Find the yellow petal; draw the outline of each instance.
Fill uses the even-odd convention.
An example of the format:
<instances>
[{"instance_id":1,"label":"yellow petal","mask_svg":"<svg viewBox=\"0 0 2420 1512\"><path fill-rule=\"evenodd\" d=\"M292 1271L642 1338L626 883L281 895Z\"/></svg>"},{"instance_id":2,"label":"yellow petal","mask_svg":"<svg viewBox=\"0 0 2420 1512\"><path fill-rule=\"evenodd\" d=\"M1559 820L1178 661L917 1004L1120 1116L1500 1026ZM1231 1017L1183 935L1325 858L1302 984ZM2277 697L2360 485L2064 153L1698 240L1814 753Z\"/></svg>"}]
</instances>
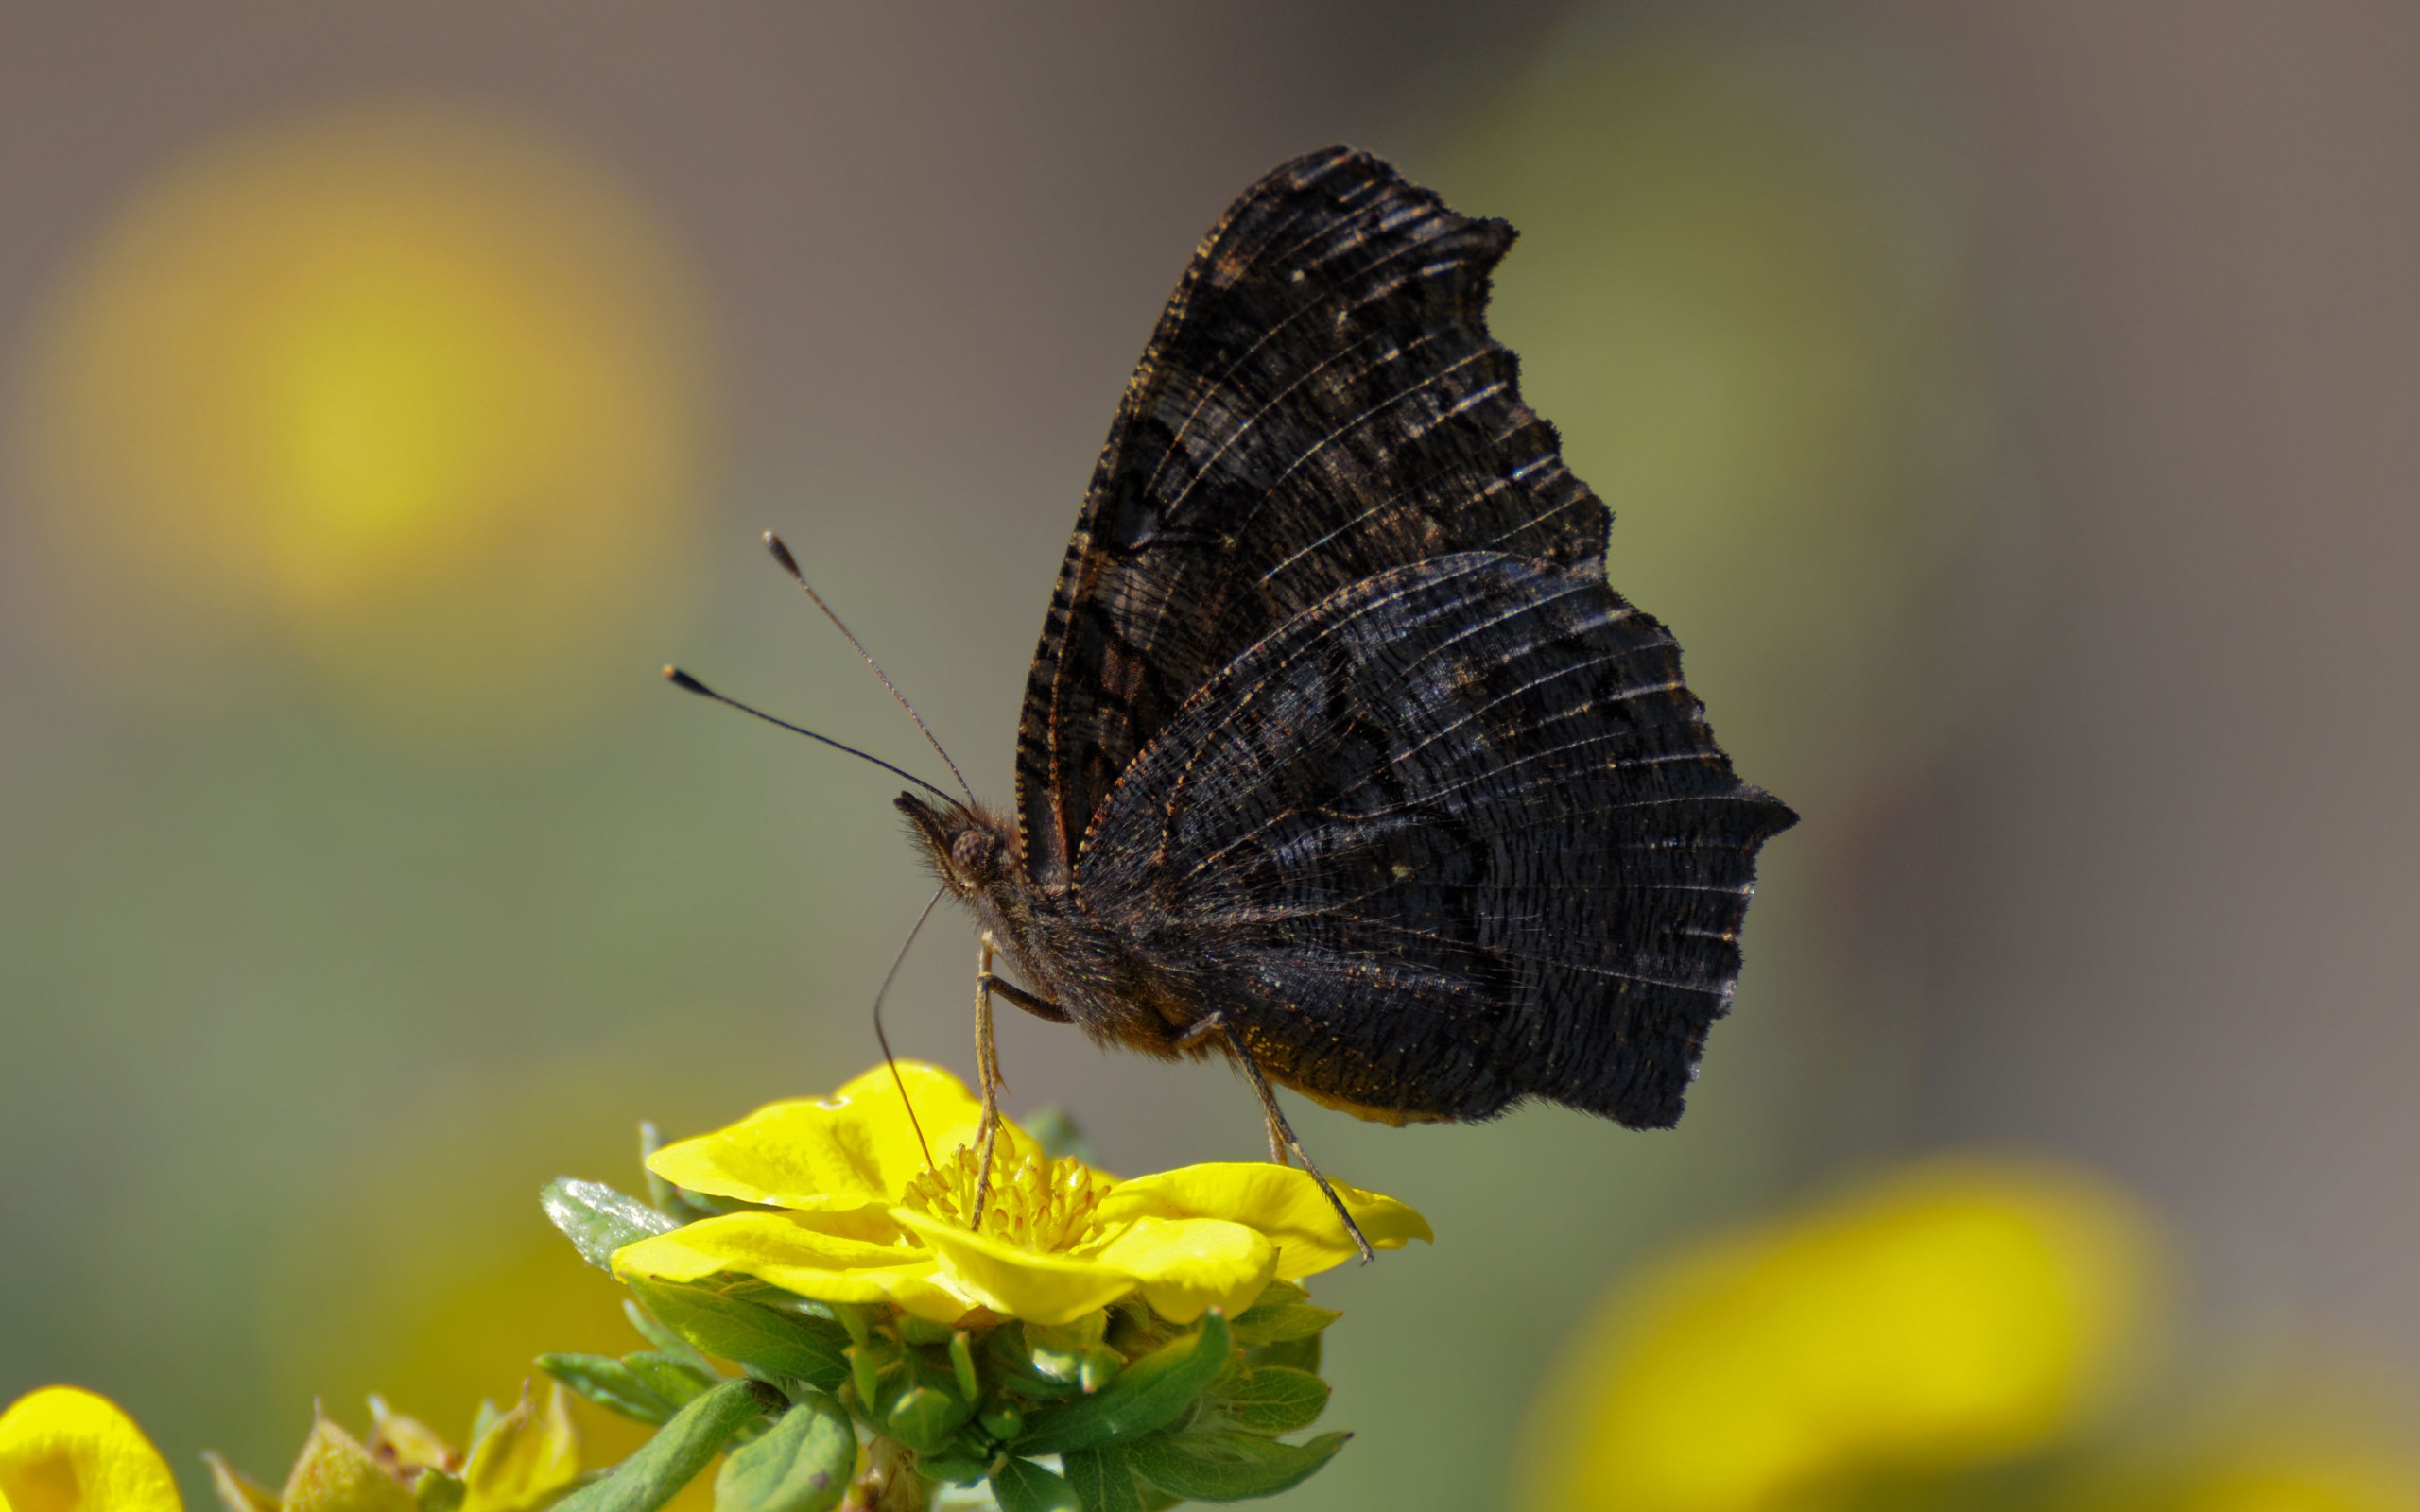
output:
<instances>
[{"instance_id":1,"label":"yellow petal","mask_svg":"<svg viewBox=\"0 0 2420 1512\"><path fill-rule=\"evenodd\" d=\"M826 1098L791 1100L768 1106L727 1128L662 1148L647 1163L656 1175L691 1191L804 1211L840 1211L892 1201L926 1165L925 1144L942 1153L972 1140L980 1105L950 1073L925 1063L902 1061L897 1069L916 1113L913 1123L889 1069L877 1066Z\"/></svg>"},{"instance_id":2,"label":"yellow petal","mask_svg":"<svg viewBox=\"0 0 2420 1512\"><path fill-rule=\"evenodd\" d=\"M935 1255L911 1244L883 1211L871 1210L849 1213L745 1212L702 1220L624 1247L613 1257L616 1275L686 1283L720 1273L751 1276L798 1296L820 1301L853 1303L892 1302L920 1316L953 1323L970 1310L970 1301L938 1280Z\"/></svg>"},{"instance_id":3,"label":"yellow petal","mask_svg":"<svg viewBox=\"0 0 2420 1512\"><path fill-rule=\"evenodd\" d=\"M173 1477L159 1453L130 1418L105 1398L73 1387L46 1387L21 1398L0 1417L0 1504L16 1512L182 1512Z\"/></svg>"},{"instance_id":4,"label":"yellow petal","mask_svg":"<svg viewBox=\"0 0 2420 1512\"><path fill-rule=\"evenodd\" d=\"M1171 1322L1190 1322L1214 1305L1235 1314L1248 1308L1270 1280L1279 1257L1276 1246L1260 1232L1239 1224L1217 1219L1171 1219L1145 1216L1127 1225L1106 1243L1088 1251L1089 1258L1135 1277L1150 1308Z\"/></svg>"},{"instance_id":5,"label":"yellow petal","mask_svg":"<svg viewBox=\"0 0 2420 1512\"><path fill-rule=\"evenodd\" d=\"M1266 1234L1279 1248L1274 1276L1290 1281L1324 1270L1358 1254L1348 1233L1312 1177L1305 1171L1263 1162L1204 1163L1150 1175L1121 1183L1103 1197L1099 1211L1102 1224L1141 1217L1225 1219ZM1418 1211L1392 1198L1335 1181L1333 1187L1374 1248L1397 1249L1413 1238L1433 1243L1433 1231Z\"/></svg>"},{"instance_id":6,"label":"yellow petal","mask_svg":"<svg viewBox=\"0 0 2420 1512\"><path fill-rule=\"evenodd\" d=\"M579 1475L579 1439L562 1388L551 1385L544 1413L538 1411L526 1383L516 1408L497 1420L473 1449L462 1472L466 1492L459 1512L516 1512L548 1504Z\"/></svg>"},{"instance_id":7,"label":"yellow petal","mask_svg":"<svg viewBox=\"0 0 2420 1512\"><path fill-rule=\"evenodd\" d=\"M1135 1279L1123 1270L1078 1256L1036 1251L905 1209L892 1209L892 1218L923 1238L937 1259L942 1280L976 1301L1004 1314L1045 1324L1067 1323L1135 1291Z\"/></svg>"},{"instance_id":8,"label":"yellow petal","mask_svg":"<svg viewBox=\"0 0 2420 1512\"><path fill-rule=\"evenodd\" d=\"M341 1427L320 1417L289 1472L281 1499L283 1512L415 1512L414 1497L393 1474Z\"/></svg>"}]
</instances>

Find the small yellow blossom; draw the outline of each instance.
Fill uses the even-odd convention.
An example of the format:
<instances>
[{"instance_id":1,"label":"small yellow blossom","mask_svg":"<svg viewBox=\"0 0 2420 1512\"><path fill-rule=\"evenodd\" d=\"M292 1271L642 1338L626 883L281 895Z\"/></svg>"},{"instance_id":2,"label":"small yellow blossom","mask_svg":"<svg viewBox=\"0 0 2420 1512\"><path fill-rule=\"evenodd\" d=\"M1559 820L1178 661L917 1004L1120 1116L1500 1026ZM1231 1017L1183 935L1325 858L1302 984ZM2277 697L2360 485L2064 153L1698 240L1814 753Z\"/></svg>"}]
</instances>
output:
<instances>
[{"instance_id":1,"label":"small yellow blossom","mask_svg":"<svg viewBox=\"0 0 2420 1512\"><path fill-rule=\"evenodd\" d=\"M1939 1473L2039 1449L2068 1432L2119 1373L2137 1333L2149 1280L2147 1226L2118 1196L2071 1171L1980 1159L1937 1161L1900 1172L1813 1211L1702 1244L1623 1288L1580 1333L1564 1377L1541 1398L1532 1505L1632 1512L1766 1512L1822 1500L1822 1489L1859 1476Z\"/></svg>"},{"instance_id":2,"label":"small yellow blossom","mask_svg":"<svg viewBox=\"0 0 2420 1512\"><path fill-rule=\"evenodd\" d=\"M161 1455L129 1417L108 1400L78 1388L56 1386L39 1389L18 1400L0 1418L0 1512L182 1512L175 1482Z\"/></svg>"},{"instance_id":3,"label":"small yellow blossom","mask_svg":"<svg viewBox=\"0 0 2420 1512\"><path fill-rule=\"evenodd\" d=\"M1065 1323L1135 1294L1169 1321L1189 1322L1213 1306L1239 1312L1273 1280L1294 1280L1331 1267L1355 1253L1349 1235L1306 1172L1263 1163L1201 1164L1122 1182L1070 1158L1053 1158L1014 1124L1002 1124L980 1228L973 1226L979 1103L960 1082L938 1067L903 1061L898 1069L935 1161L930 1165L889 1069L875 1068L824 1099L778 1102L720 1131L658 1150L649 1169L683 1189L777 1209L708 1218L619 1250L614 1265L623 1277L687 1283L718 1273L748 1275L802 1297L833 1303L887 1302L927 1320L957 1324L980 1310L1046 1324ZM1386 1249L1434 1237L1423 1217L1397 1200L1334 1183L1373 1246Z\"/></svg>"}]
</instances>

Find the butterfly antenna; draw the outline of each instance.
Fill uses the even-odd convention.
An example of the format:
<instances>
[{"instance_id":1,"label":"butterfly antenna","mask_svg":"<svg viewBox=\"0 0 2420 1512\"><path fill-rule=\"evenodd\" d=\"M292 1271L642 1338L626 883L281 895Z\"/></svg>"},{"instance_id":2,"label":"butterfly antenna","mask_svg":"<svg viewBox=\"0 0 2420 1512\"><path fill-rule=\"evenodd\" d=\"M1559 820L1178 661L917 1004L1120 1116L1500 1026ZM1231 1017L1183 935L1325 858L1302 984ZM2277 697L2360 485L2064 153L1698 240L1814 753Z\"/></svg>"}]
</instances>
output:
<instances>
[{"instance_id":1,"label":"butterfly antenna","mask_svg":"<svg viewBox=\"0 0 2420 1512\"><path fill-rule=\"evenodd\" d=\"M820 733L771 715L716 691L678 667L666 666L662 670L666 679L683 690L725 705L782 729L804 736L875 765L923 788L953 805L958 801L944 790L893 764Z\"/></svg>"},{"instance_id":2,"label":"butterfly antenna","mask_svg":"<svg viewBox=\"0 0 2420 1512\"><path fill-rule=\"evenodd\" d=\"M932 1154L887 1038L882 1020L882 1009L886 996L915 939L946 889L938 887L920 913L881 982L873 1001L872 1015L874 1033L888 1068L903 1100L928 1170L936 1168Z\"/></svg>"},{"instance_id":3,"label":"butterfly antenna","mask_svg":"<svg viewBox=\"0 0 2420 1512\"><path fill-rule=\"evenodd\" d=\"M767 531L762 538L769 553L830 622L836 627L907 713L964 790L970 804L974 799L973 792L957 765L912 706L859 640L806 578L791 552L775 532Z\"/></svg>"}]
</instances>

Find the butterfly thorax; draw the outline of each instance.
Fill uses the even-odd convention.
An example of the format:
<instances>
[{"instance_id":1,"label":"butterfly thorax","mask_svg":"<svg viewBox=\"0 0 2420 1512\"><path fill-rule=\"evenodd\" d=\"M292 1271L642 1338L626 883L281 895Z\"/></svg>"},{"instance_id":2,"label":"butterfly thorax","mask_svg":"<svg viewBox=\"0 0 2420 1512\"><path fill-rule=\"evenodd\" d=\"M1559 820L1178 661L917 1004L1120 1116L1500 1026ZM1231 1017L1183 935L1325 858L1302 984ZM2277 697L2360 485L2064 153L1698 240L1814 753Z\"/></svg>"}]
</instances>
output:
<instances>
[{"instance_id":1,"label":"butterfly thorax","mask_svg":"<svg viewBox=\"0 0 2420 1512\"><path fill-rule=\"evenodd\" d=\"M1073 886L1050 887L1035 881L1027 870L1014 820L975 804L938 805L907 792L894 804L907 816L937 879L1010 954L1028 990L1060 1006L1093 1038L1167 1057L1184 1054L1178 1040L1200 1011L1198 993L1186 991L1172 961L1136 950L1089 914Z\"/></svg>"}]
</instances>

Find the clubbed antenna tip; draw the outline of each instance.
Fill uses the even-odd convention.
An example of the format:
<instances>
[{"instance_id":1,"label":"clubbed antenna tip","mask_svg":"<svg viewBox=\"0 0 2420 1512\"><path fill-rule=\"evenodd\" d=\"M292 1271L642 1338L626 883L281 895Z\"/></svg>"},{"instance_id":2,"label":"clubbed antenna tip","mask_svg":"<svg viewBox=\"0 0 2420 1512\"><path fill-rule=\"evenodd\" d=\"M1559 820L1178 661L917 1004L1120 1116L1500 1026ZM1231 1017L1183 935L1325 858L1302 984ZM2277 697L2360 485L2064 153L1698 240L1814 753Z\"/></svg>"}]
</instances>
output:
<instances>
[{"instance_id":1,"label":"clubbed antenna tip","mask_svg":"<svg viewBox=\"0 0 2420 1512\"><path fill-rule=\"evenodd\" d=\"M804 581L804 575L794 557L777 533L769 530L765 532L762 539L769 553L781 567L795 580Z\"/></svg>"},{"instance_id":2,"label":"clubbed antenna tip","mask_svg":"<svg viewBox=\"0 0 2420 1512\"><path fill-rule=\"evenodd\" d=\"M684 691L712 698L719 699L719 696L690 675L676 666L666 665L661 672L665 679Z\"/></svg>"}]
</instances>

